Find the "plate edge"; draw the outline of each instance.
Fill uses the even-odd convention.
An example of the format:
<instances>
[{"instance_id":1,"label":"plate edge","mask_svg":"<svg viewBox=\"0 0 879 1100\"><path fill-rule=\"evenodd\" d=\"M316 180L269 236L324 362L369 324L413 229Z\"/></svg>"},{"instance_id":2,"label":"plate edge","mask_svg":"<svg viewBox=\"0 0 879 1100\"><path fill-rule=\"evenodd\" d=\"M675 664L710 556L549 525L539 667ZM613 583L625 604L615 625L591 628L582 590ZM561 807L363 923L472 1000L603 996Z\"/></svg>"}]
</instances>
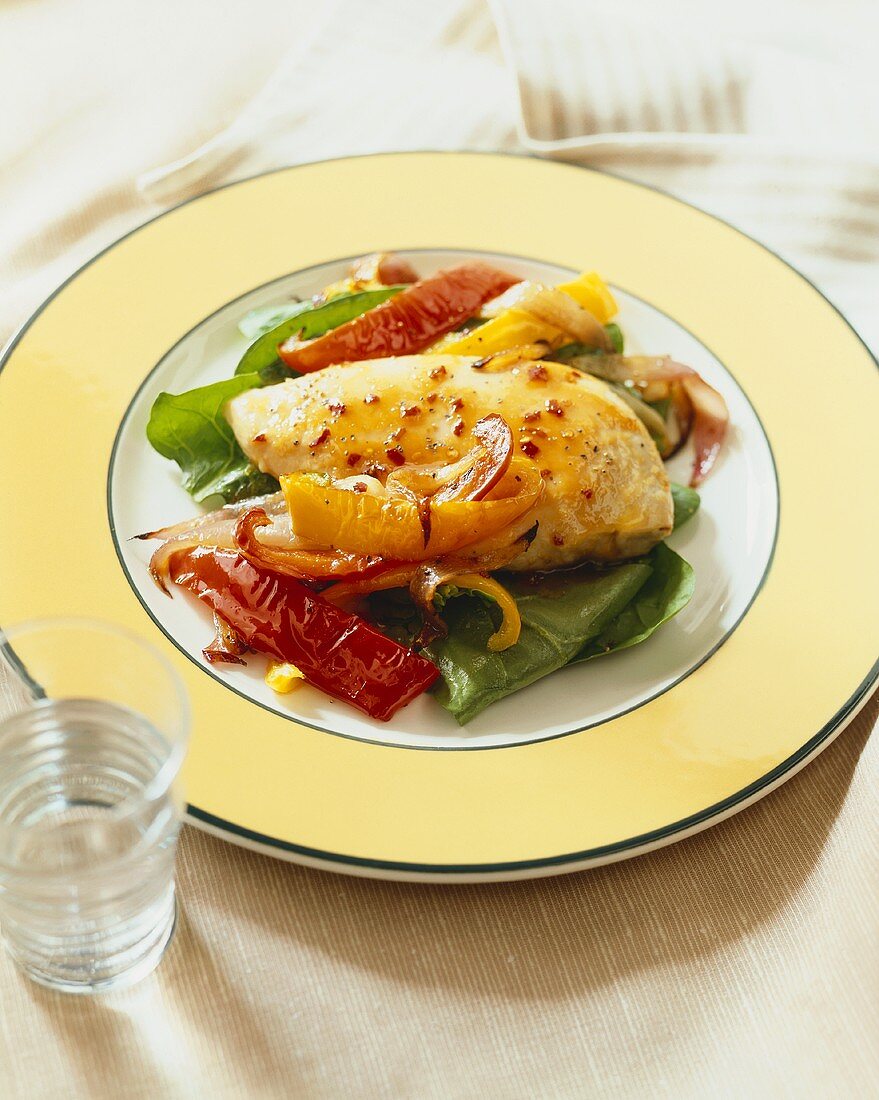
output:
<instances>
[{"instance_id":1,"label":"plate edge","mask_svg":"<svg viewBox=\"0 0 879 1100\"><path fill-rule=\"evenodd\" d=\"M493 871L441 870L437 867L429 871L386 868L378 861L360 861L356 864L342 863L347 857L333 856L328 860L304 850L282 857L278 841L258 848L269 854L303 863L308 859L325 869L373 877L436 881L476 881L540 877L607 863L637 855L696 833L752 804L801 769L842 731L866 703L872 687L879 675L879 660L837 714L795 753L751 785L727 799L661 831L657 839L648 834L615 845L610 853L597 848L591 857L582 853L519 864L507 869L500 865ZM805 283L828 305L855 337L878 370L879 360L856 328L843 313L807 276L767 245L733 223L659 187L592 166L575 164L521 151L415 149L345 155L278 167L227 182L186 198L142 222L103 247L74 270L49 294L12 334L0 351L0 374L27 331L51 303L81 273L117 245L170 213L219 191L266 176L320 164L371 157L480 156L540 161L575 171L584 171L613 178L622 184L659 194L731 229L774 258ZM199 813L198 826L207 830L210 816L191 806L187 815L192 820ZM227 828L218 830L225 840L233 839ZM257 848L258 841L242 845ZM247 839L243 833L236 843Z\"/></svg>"},{"instance_id":2,"label":"plate edge","mask_svg":"<svg viewBox=\"0 0 879 1100\"><path fill-rule=\"evenodd\" d=\"M844 730L870 700L873 687L879 682L879 663L878 659L855 693L825 726L792 755L757 780L725 799L672 824L635 837L584 851L530 860L468 865L421 864L373 859L329 853L269 837L227 822L192 805L187 806L186 819L196 827L238 845L280 859L339 873L372 878L405 881L455 882L510 881L562 874L619 861L657 849L700 832L748 807L778 787L812 760Z\"/></svg>"},{"instance_id":3,"label":"plate edge","mask_svg":"<svg viewBox=\"0 0 879 1100\"><path fill-rule=\"evenodd\" d=\"M747 809L777 789L804 768L840 736L872 699L871 690L879 680L879 662L868 683L861 698L812 748L774 778L742 797L714 813L709 812L692 823L642 842L625 842L612 851L594 850L600 854L591 856L578 853L567 862L536 861L533 865L512 866L497 870L449 871L408 868L401 863L401 869L379 866L366 861L357 864L340 862L337 857L326 858L278 847L276 843L257 840L215 824L196 807L188 807L185 819L192 827L238 847L278 860L334 874L384 881L457 885L476 885L485 883L525 881L581 872L644 855L699 834Z\"/></svg>"}]
</instances>

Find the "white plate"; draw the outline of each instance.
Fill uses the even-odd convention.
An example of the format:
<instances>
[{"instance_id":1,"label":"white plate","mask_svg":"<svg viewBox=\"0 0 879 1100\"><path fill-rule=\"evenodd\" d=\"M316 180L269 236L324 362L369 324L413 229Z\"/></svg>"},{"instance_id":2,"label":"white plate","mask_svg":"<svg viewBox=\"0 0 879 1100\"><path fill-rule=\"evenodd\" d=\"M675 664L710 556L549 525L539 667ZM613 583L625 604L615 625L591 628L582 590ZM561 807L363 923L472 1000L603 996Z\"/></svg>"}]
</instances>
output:
<instances>
[{"instance_id":1,"label":"white plate","mask_svg":"<svg viewBox=\"0 0 879 1100\"><path fill-rule=\"evenodd\" d=\"M310 687L279 697L263 683L264 661L253 658L247 668L210 666L200 654L211 633L208 619L189 599L163 596L150 579L146 565L155 544L130 540L134 535L195 515L199 510L181 487L178 468L152 451L144 434L151 406L160 391L178 392L231 376L247 344L236 324L249 309L310 295L345 274L350 257L281 278L230 303L195 327L164 356L139 389L120 427L109 475L110 514L121 559L137 595L164 632L209 675L262 706L316 728L364 740L429 749L489 748L548 739L593 726L643 704L687 676L721 645L745 614L766 575L776 538L779 500L772 454L765 433L745 394L713 353L677 323L621 287L614 287L627 353L669 354L694 368L726 397L733 427L718 464L701 491L702 507L695 519L668 541L695 569L696 591L690 605L646 642L633 649L561 670L497 703L463 728L429 696L422 696L388 723L377 723ZM575 273L565 269L517 257L487 253L503 267L526 278L556 283ZM474 253L449 250L403 251L421 276L471 257ZM692 456L688 447L668 465L672 479L687 483Z\"/></svg>"}]
</instances>

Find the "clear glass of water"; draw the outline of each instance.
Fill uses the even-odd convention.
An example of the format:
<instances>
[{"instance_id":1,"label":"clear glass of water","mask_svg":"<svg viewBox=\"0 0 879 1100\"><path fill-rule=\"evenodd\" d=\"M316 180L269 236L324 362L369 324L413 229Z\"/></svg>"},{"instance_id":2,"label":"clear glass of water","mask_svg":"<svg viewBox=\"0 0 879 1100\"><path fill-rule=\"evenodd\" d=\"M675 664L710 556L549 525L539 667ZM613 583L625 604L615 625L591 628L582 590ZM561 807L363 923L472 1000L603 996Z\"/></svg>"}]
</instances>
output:
<instances>
[{"instance_id":1,"label":"clear glass of water","mask_svg":"<svg viewBox=\"0 0 879 1100\"><path fill-rule=\"evenodd\" d=\"M126 631L93 620L38 620L0 633L0 754L0 928L8 951L26 974L41 984L69 992L94 992L128 986L150 972L159 962L173 934L176 912L173 871L177 837L183 807L179 773L186 749L189 725L188 702L181 682L171 665L148 644Z\"/></svg>"}]
</instances>

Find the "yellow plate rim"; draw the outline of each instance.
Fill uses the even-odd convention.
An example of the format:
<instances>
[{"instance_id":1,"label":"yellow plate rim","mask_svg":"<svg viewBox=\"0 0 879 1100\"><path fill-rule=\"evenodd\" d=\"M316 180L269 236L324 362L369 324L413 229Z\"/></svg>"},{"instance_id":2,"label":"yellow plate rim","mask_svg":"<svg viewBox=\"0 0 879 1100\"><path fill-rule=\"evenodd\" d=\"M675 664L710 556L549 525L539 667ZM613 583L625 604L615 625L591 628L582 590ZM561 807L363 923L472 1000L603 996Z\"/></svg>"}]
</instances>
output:
<instances>
[{"instance_id":1,"label":"yellow plate rim","mask_svg":"<svg viewBox=\"0 0 879 1100\"><path fill-rule=\"evenodd\" d=\"M359 860L297 846L247 830L188 805L186 816L194 826L209 834L259 854L330 872L390 881L472 884L493 881L512 882L579 872L640 856L694 836L750 807L791 779L842 734L870 701L876 677L821 739L817 737L796 758L783 762L788 766L775 775L767 774L763 782L753 784L724 802L666 828L647 833L625 842L561 857L532 861L509 862L505 864L442 866Z\"/></svg>"},{"instance_id":2,"label":"yellow plate rim","mask_svg":"<svg viewBox=\"0 0 879 1100\"><path fill-rule=\"evenodd\" d=\"M834 737L865 702L871 687L879 677L878 660L849 697L824 724L795 751L764 775L727 797L687 817L660 828L606 845L542 858L486 863L439 864L367 858L327 851L281 840L237 825L190 805L189 816L212 830L219 829L230 839L276 850L290 858L297 855L341 870L357 868L363 873L408 873L447 879L447 875L507 876L512 872L559 870L632 854L704 828L749 803L790 776ZM876 357L844 315L810 280L779 255L737 227L662 190L609 173L581 166L548 161L525 154L488 153L421 150L409 153L381 153L338 158L292 166L285 166L232 182L190 198L140 224L91 257L52 292L11 337L0 356L0 372L7 365L21 341L50 304L86 270L126 240L178 210L230 188L240 187L265 177L323 164L383 158L480 156L551 163L557 168L590 172L663 197L719 223L760 248L815 292L854 336L874 365L879 367Z\"/></svg>"}]
</instances>

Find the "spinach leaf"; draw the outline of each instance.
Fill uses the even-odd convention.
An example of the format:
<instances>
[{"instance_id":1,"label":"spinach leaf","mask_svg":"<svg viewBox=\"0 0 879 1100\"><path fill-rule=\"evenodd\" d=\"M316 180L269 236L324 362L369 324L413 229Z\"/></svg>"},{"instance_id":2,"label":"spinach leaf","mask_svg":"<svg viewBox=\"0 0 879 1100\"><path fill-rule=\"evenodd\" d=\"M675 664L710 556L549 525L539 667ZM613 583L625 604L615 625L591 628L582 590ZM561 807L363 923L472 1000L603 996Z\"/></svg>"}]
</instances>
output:
<instances>
[{"instance_id":1,"label":"spinach leaf","mask_svg":"<svg viewBox=\"0 0 879 1100\"><path fill-rule=\"evenodd\" d=\"M519 578L506 582L518 605L523 624L519 643L502 653L491 653L487 648L488 637L497 628L498 616L489 603L464 592L460 597L449 587L442 613L449 630L448 637L434 641L425 653L438 664L443 676L435 693L437 699L462 725L471 720L489 705L569 663L577 663L643 642L688 603L694 590L693 568L665 544L660 542L645 558L602 571L582 569L576 573L548 575L536 584Z\"/></svg>"},{"instance_id":2,"label":"spinach leaf","mask_svg":"<svg viewBox=\"0 0 879 1100\"><path fill-rule=\"evenodd\" d=\"M685 524L698 510L701 502L698 492L691 488L671 481L670 487L674 508L674 531Z\"/></svg>"},{"instance_id":3,"label":"spinach leaf","mask_svg":"<svg viewBox=\"0 0 879 1100\"><path fill-rule=\"evenodd\" d=\"M612 351L617 354L622 354L624 350L624 339L622 331L616 323L612 322L604 326L607 333L610 339L612 347Z\"/></svg>"},{"instance_id":4,"label":"spinach leaf","mask_svg":"<svg viewBox=\"0 0 879 1100\"><path fill-rule=\"evenodd\" d=\"M576 357L584 355L599 355L604 353L599 348L577 342L573 342L564 345L557 349L547 357L552 360L564 362ZM622 354L624 349L624 339L622 331L616 323L611 322L603 326L610 339L613 353Z\"/></svg>"},{"instance_id":5,"label":"spinach leaf","mask_svg":"<svg viewBox=\"0 0 879 1100\"><path fill-rule=\"evenodd\" d=\"M240 332L249 339L253 340L281 324L284 321L314 307L313 303L309 300L283 303L272 306L260 307L249 312L239 321L238 326Z\"/></svg>"},{"instance_id":6,"label":"spinach leaf","mask_svg":"<svg viewBox=\"0 0 879 1100\"><path fill-rule=\"evenodd\" d=\"M213 495L220 495L228 502L273 491L277 486L277 481L253 467L239 446L222 412L226 402L238 394L261 384L259 374L242 375L175 395L162 392L153 404L146 432L149 442L158 453L176 462L181 469L183 486L198 503Z\"/></svg>"},{"instance_id":7,"label":"spinach leaf","mask_svg":"<svg viewBox=\"0 0 879 1100\"><path fill-rule=\"evenodd\" d=\"M376 290L340 295L321 305L309 304L308 308L296 313L262 334L245 351L236 369L236 375L260 372L265 383L296 374L279 361L278 346L296 333L304 340L315 338L357 317L405 289L403 286L391 286Z\"/></svg>"},{"instance_id":8,"label":"spinach leaf","mask_svg":"<svg viewBox=\"0 0 879 1100\"><path fill-rule=\"evenodd\" d=\"M577 356L599 354L599 349L577 342L573 342L561 346L546 357L554 361L565 362Z\"/></svg>"},{"instance_id":9,"label":"spinach leaf","mask_svg":"<svg viewBox=\"0 0 879 1100\"><path fill-rule=\"evenodd\" d=\"M643 641L678 612L689 602L694 590L694 576L692 567L664 543L659 543L647 556L646 561L651 567L650 577L624 609L596 636L585 645L571 663L576 663L635 645Z\"/></svg>"},{"instance_id":10,"label":"spinach leaf","mask_svg":"<svg viewBox=\"0 0 879 1100\"><path fill-rule=\"evenodd\" d=\"M574 574L549 576L535 583L520 579L506 582L518 605L522 621L522 633L516 645L498 654L487 650L488 637L496 630L496 615L485 601L466 595L448 600L442 614L449 628L448 636L433 642L426 652L437 664L443 674L435 697L463 725L494 702L569 663L591 638L598 636L616 618L650 579L652 569L646 562L634 562L602 572L592 570Z\"/></svg>"},{"instance_id":11,"label":"spinach leaf","mask_svg":"<svg viewBox=\"0 0 879 1100\"><path fill-rule=\"evenodd\" d=\"M413 647L424 625L422 615L412 599L409 589L398 589L381 590L366 597L367 612L366 618L382 632L403 646Z\"/></svg>"},{"instance_id":12,"label":"spinach leaf","mask_svg":"<svg viewBox=\"0 0 879 1100\"><path fill-rule=\"evenodd\" d=\"M278 361L277 346L295 332L301 332L303 340L316 337L378 305L404 288L396 285L378 290L339 296L322 305L300 303L254 311L243 320L242 327L256 333L277 319L279 310L286 311L286 317L258 336L243 355L233 378L176 395L161 393L154 403L147 428L147 436L151 444L160 454L177 462L183 474L183 486L198 503L218 494L228 502L272 491L277 488L276 480L256 469L245 456L223 414L224 403L241 392L276 381L293 374Z\"/></svg>"}]
</instances>

